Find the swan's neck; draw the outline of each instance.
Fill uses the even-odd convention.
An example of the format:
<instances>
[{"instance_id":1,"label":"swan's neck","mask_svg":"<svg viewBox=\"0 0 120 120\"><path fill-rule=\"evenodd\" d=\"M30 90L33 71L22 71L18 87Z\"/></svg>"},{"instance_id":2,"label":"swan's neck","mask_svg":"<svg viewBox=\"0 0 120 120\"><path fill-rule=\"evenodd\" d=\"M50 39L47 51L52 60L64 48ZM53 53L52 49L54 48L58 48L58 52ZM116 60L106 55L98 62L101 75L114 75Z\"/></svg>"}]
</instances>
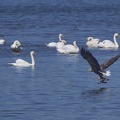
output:
<instances>
[{"instance_id":1,"label":"swan's neck","mask_svg":"<svg viewBox=\"0 0 120 120\"><path fill-rule=\"evenodd\" d=\"M32 64L30 65L34 66L35 64L35 62L33 54L31 52L30 56L31 54L31 58Z\"/></svg>"},{"instance_id":2,"label":"swan's neck","mask_svg":"<svg viewBox=\"0 0 120 120\"><path fill-rule=\"evenodd\" d=\"M116 39L116 35L114 35L114 43L116 47L120 47L119 46Z\"/></svg>"},{"instance_id":3,"label":"swan's neck","mask_svg":"<svg viewBox=\"0 0 120 120\"><path fill-rule=\"evenodd\" d=\"M60 34L59 37L59 41L62 41L61 36Z\"/></svg>"}]
</instances>

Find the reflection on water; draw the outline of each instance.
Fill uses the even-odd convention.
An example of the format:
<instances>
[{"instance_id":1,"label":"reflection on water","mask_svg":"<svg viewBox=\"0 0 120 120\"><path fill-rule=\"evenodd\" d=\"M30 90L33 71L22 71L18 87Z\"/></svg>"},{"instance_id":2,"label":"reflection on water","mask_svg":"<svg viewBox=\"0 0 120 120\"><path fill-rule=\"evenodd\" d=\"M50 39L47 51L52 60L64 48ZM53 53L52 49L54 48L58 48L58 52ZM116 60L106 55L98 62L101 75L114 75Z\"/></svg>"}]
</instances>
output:
<instances>
[{"instance_id":1,"label":"reflection on water","mask_svg":"<svg viewBox=\"0 0 120 120\"><path fill-rule=\"evenodd\" d=\"M98 88L100 89L88 90L86 91L81 93L82 98L86 99L99 98L101 99L102 96L105 100L106 99L110 99L111 95L110 94L110 90L107 88ZM103 96L104 96L105 97L103 97Z\"/></svg>"},{"instance_id":2,"label":"reflection on water","mask_svg":"<svg viewBox=\"0 0 120 120\"><path fill-rule=\"evenodd\" d=\"M62 54L58 53L58 55L60 55L64 57L64 61L69 62L75 62L79 61L79 54Z\"/></svg>"},{"instance_id":3,"label":"reflection on water","mask_svg":"<svg viewBox=\"0 0 120 120\"><path fill-rule=\"evenodd\" d=\"M35 70L35 66L25 67L20 67L22 66L19 67L13 66L11 67L15 67L18 73L19 71L19 73L23 72L24 69L31 69L31 71L34 71Z\"/></svg>"}]
</instances>

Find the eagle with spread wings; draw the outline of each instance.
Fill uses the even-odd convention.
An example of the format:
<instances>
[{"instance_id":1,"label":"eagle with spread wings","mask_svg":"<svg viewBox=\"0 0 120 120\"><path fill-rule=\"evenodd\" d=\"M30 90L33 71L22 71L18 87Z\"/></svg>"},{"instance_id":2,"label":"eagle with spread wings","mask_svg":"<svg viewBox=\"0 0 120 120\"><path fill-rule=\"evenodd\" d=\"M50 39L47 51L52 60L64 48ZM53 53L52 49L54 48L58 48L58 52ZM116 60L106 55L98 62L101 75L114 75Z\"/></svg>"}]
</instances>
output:
<instances>
[{"instance_id":1,"label":"eagle with spread wings","mask_svg":"<svg viewBox=\"0 0 120 120\"><path fill-rule=\"evenodd\" d=\"M100 65L97 60L91 53L91 51L90 53L87 49L86 51L82 46L81 51L81 56L89 63L91 67L90 71L94 72L94 73L98 74L98 77L100 81L99 84L102 83L106 83L106 80L110 80L106 78L103 76L107 76L112 75L110 73L112 72L108 71L104 71L104 70L114 63L116 61L117 61L120 56L120 54L119 54L114 57L113 57L106 61L102 64Z\"/></svg>"}]
</instances>

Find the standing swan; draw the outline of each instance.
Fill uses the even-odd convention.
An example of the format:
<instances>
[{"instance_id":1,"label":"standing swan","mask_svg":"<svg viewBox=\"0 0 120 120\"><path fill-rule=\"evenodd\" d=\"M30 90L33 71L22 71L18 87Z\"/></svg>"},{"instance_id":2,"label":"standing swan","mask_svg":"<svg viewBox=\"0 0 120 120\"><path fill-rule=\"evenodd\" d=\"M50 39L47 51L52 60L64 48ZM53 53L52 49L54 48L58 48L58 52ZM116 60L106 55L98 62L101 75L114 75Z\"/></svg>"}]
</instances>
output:
<instances>
[{"instance_id":1,"label":"standing swan","mask_svg":"<svg viewBox=\"0 0 120 120\"><path fill-rule=\"evenodd\" d=\"M26 67L35 66L34 56L32 55L34 55L34 51L31 51L30 54L32 63L30 63L26 61L21 59L18 59L14 62L16 63L7 63L14 66Z\"/></svg>"},{"instance_id":2,"label":"standing swan","mask_svg":"<svg viewBox=\"0 0 120 120\"><path fill-rule=\"evenodd\" d=\"M114 38L114 42L113 42L109 40L104 40L103 42L99 42L98 45L98 47L107 48L118 48L119 46L116 40L117 35L119 38L119 34L117 33L115 33L114 36L113 40Z\"/></svg>"}]
</instances>

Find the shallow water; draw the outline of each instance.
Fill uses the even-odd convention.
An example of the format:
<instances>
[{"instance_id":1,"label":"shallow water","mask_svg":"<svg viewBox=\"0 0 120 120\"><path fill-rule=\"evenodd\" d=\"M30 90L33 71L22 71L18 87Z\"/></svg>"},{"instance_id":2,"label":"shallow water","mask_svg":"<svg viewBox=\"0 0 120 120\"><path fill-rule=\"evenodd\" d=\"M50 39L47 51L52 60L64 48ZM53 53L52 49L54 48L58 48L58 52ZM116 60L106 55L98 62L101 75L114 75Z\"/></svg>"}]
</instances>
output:
<instances>
[{"instance_id":1,"label":"shallow water","mask_svg":"<svg viewBox=\"0 0 120 120\"><path fill-rule=\"evenodd\" d=\"M89 64L82 58L80 54L74 55L63 55L57 52L55 48L49 48L44 44L53 41L58 42L58 33L63 33L67 43L72 43L75 39L79 47L84 47L90 50L100 63L118 54L120 50L116 50L112 49L108 50L102 49L95 49L87 48L85 44L87 36L91 36L99 38L102 40L107 39L113 40L113 35L115 32L119 32L120 19L119 14L119 8L120 4L118 0L110 0L108 4L107 1L85 0L80 1L78 0L70 1L64 0L44 0L46 1L38 0L30 1L24 0L19 1L7 0L1 0L0 9L0 37L6 40L6 45L0 45L0 53L1 57L0 62L1 71L0 84L0 119L3 120L47 120L79 120L77 119L86 120L90 119L93 120L99 120L103 119L108 120L114 120L120 118L120 97L119 90L120 92L119 71L119 60L109 67L112 73L107 84L98 84L98 77L96 74L88 72ZM35 57L36 66L33 68L29 67L27 68L9 66L8 62L14 62L17 58L21 58L30 62L31 62L30 56L29 54L32 49L36 52ZM23 48L20 54L13 53L10 48L10 46L16 38L21 42ZM119 40L120 38L117 38L119 44L120 44Z\"/></svg>"}]
</instances>

